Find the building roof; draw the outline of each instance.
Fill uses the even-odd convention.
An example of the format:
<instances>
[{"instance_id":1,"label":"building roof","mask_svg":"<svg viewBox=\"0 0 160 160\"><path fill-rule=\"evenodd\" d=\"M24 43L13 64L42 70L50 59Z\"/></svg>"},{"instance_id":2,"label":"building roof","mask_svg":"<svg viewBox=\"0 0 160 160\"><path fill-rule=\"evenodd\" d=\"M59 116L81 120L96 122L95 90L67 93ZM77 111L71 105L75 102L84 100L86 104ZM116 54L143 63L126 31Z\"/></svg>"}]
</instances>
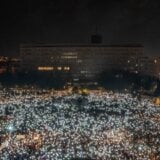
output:
<instances>
[{"instance_id":1,"label":"building roof","mask_svg":"<svg viewBox=\"0 0 160 160\"><path fill-rule=\"evenodd\" d=\"M30 47L145 47L141 44L129 43L113 44L108 45L104 44L49 44L39 43L37 44L21 44L20 48L21 46L21 48Z\"/></svg>"}]
</instances>

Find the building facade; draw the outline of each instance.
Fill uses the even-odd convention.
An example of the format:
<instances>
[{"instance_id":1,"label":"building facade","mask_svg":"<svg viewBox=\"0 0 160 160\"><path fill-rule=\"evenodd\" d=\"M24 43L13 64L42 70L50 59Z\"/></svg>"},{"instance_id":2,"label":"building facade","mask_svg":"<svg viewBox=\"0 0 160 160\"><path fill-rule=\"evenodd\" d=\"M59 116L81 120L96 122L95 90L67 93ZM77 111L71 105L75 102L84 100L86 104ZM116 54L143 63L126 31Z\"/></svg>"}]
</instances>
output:
<instances>
[{"instance_id":1,"label":"building facade","mask_svg":"<svg viewBox=\"0 0 160 160\"><path fill-rule=\"evenodd\" d=\"M98 75L105 71L112 70L123 70L136 73L140 72L139 59L143 56L144 50L144 46L137 44L133 45L104 45L100 44L80 45L54 45L38 44L40 45L34 44L24 44L26 45L21 45L20 50L21 66L21 70L29 72L29 71L48 72L53 74L58 72L65 76L70 76L72 80L76 81L81 80L92 80L97 79Z\"/></svg>"}]
</instances>

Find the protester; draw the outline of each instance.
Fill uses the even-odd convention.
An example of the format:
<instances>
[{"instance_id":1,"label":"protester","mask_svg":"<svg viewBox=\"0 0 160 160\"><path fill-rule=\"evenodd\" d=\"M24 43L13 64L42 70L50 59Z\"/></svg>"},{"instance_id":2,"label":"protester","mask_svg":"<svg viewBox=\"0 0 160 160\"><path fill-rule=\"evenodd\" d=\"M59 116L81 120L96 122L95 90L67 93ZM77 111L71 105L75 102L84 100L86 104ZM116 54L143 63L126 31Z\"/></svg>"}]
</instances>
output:
<instances>
[{"instance_id":1,"label":"protester","mask_svg":"<svg viewBox=\"0 0 160 160\"><path fill-rule=\"evenodd\" d=\"M146 97L144 97L140 100L130 94L114 93L110 92L94 91L89 94L84 96L77 94L70 94L64 91L40 90L23 90L14 89L10 90L5 90L1 93L0 106L0 112L1 116L0 123L0 130L1 134L0 141L0 159L5 160L57 160L77 158L88 158L98 160L112 159L121 160L126 160L130 159L137 160L141 160L160 159L160 107L154 105L150 99Z\"/></svg>"}]
</instances>

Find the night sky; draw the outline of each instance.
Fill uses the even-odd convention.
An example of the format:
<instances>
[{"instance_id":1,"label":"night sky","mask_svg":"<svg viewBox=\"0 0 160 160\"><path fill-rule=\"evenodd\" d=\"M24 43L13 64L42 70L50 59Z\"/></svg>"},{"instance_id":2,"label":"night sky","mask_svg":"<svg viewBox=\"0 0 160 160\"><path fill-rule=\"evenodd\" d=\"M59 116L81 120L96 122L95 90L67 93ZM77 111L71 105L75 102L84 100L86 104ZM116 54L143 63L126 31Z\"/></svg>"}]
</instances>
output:
<instances>
[{"instance_id":1,"label":"night sky","mask_svg":"<svg viewBox=\"0 0 160 160\"><path fill-rule=\"evenodd\" d=\"M24 43L90 43L90 36L96 32L96 28L98 28L97 32L103 36L103 43L108 44L133 42L145 44L145 53L152 55L156 54L160 55L160 0L102 0L32 0L4 0L0 2L0 38L0 55L18 55L19 51L19 44Z\"/></svg>"}]
</instances>

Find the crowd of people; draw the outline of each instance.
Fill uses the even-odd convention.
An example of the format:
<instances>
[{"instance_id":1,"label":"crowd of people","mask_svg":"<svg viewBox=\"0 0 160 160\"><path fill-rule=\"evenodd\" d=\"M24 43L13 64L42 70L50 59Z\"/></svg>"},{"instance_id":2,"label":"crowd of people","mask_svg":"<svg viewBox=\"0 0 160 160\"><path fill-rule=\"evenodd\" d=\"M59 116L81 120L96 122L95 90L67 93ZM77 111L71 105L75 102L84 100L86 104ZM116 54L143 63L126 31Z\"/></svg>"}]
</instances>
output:
<instances>
[{"instance_id":1,"label":"crowd of people","mask_svg":"<svg viewBox=\"0 0 160 160\"><path fill-rule=\"evenodd\" d=\"M0 160L47 160L80 159L107 160L160 160L160 107L153 104L150 98L144 97L140 99L128 93L116 93L104 91L92 91L87 95L73 94L62 91L49 91L39 90L35 92L28 90L19 91L14 89L12 90L4 90L1 92L0 105Z\"/></svg>"}]
</instances>

